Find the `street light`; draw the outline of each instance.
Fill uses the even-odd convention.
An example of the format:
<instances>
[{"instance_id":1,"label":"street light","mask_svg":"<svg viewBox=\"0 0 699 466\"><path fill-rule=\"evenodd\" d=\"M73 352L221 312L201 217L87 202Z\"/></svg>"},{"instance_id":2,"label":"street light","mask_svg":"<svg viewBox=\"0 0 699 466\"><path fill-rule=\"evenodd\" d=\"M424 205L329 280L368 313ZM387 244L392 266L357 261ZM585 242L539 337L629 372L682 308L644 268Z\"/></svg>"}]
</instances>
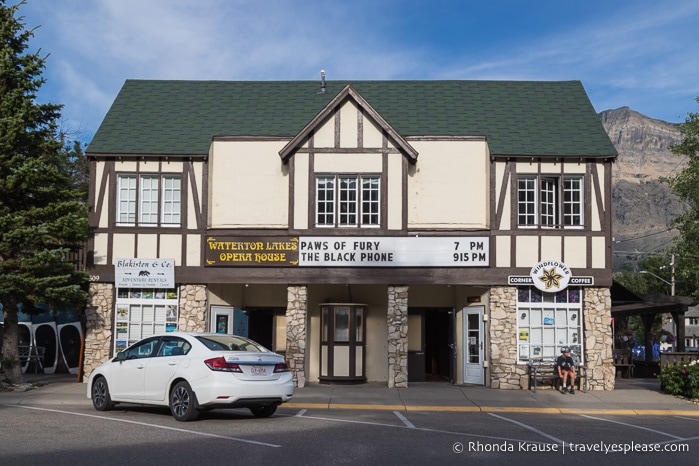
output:
<instances>
[{"instance_id":1,"label":"street light","mask_svg":"<svg viewBox=\"0 0 699 466\"><path fill-rule=\"evenodd\" d=\"M672 287L672 295L674 295L674 284L667 280L649 271L642 270L638 272L640 273L638 274L647 274L651 275L659 280Z\"/></svg>"},{"instance_id":2,"label":"street light","mask_svg":"<svg viewBox=\"0 0 699 466\"><path fill-rule=\"evenodd\" d=\"M667 280L651 272L643 270L638 273L643 274L649 274L668 285L671 287L671 296L675 296L675 257L673 253L672 256L671 263L667 266L660 267L662 271L662 269L671 268L671 281L667 281Z\"/></svg>"},{"instance_id":3,"label":"street light","mask_svg":"<svg viewBox=\"0 0 699 466\"><path fill-rule=\"evenodd\" d=\"M671 262L668 266L661 267L661 270L669 268L671 269L671 282L651 272L643 270L638 272L641 274L648 274L663 282L671 287L671 296L675 296L675 255L672 253ZM679 334L678 333L678 324L674 326L675 328L675 335Z\"/></svg>"}]
</instances>

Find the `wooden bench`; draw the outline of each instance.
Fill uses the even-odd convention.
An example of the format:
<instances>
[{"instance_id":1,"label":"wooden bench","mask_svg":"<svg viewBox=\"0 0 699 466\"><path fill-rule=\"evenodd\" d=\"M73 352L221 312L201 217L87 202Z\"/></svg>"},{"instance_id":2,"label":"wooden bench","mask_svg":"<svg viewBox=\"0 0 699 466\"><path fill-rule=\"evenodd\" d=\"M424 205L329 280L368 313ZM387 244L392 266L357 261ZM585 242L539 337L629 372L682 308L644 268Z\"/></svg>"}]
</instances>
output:
<instances>
[{"instance_id":1,"label":"wooden bench","mask_svg":"<svg viewBox=\"0 0 699 466\"><path fill-rule=\"evenodd\" d=\"M634 364L632 358L632 353L630 349L613 349L613 354L615 370L615 376L620 371L626 374L626 378L633 378Z\"/></svg>"},{"instance_id":2,"label":"wooden bench","mask_svg":"<svg viewBox=\"0 0 699 466\"><path fill-rule=\"evenodd\" d=\"M561 382L556 366L556 359L535 359L529 361L527 365L528 377L528 389L532 390L536 393L537 387L540 383L550 383L553 388L558 390ZM576 384L579 390L587 392L587 374L586 367L577 365L576 368Z\"/></svg>"}]
</instances>

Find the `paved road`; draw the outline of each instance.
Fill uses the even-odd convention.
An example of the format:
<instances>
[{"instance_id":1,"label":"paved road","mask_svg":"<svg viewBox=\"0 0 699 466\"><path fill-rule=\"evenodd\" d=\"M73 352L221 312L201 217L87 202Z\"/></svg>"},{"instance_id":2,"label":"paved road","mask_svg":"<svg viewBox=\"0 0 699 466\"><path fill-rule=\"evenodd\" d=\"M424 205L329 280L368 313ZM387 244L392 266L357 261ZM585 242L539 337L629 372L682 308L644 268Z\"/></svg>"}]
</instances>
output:
<instances>
[{"instance_id":1,"label":"paved road","mask_svg":"<svg viewBox=\"0 0 699 466\"><path fill-rule=\"evenodd\" d=\"M695 464L699 445L699 405L662 394L656 385L641 382L609 392L590 392L566 396L547 389L535 393L525 390L505 391L479 387L442 384L413 384L407 389L389 389L379 383L353 387L312 385L298 390L292 402L281 407L271 419L257 419L246 410L223 410L204 413L197 422L177 423L167 409L122 405L108 413L96 412L85 395L86 386L66 377L43 378L44 385L26 392L0 393L0 465L164 464L171 465L205 463L238 464L394 464L465 464L474 462L489 464L599 464Z\"/></svg>"},{"instance_id":2,"label":"paved road","mask_svg":"<svg viewBox=\"0 0 699 466\"><path fill-rule=\"evenodd\" d=\"M270 419L256 419L246 409L205 412L197 422L181 423L174 420L166 409L121 405L116 410L105 413L94 411L88 401L54 406L47 404L3 404L0 397L0 464L24 465L143 464L275 464L408 464L465 464L474 462L489 464L540 462L550 464L657 464L694 465L699 447L699 417L690 416L553 414L549 413L417 411L381 409L312 409L283 407Z\"/></svg>"}]
</instances>

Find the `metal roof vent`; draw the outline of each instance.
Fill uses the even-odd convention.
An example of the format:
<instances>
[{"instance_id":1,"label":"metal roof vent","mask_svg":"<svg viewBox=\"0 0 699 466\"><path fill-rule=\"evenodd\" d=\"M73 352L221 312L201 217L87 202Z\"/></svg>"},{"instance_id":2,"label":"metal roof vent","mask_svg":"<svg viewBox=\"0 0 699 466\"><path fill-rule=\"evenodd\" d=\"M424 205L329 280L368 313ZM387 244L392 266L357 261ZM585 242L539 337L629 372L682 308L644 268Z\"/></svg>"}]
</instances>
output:
<instances>
[{"instance_id":1,"label":"metal roof vent","mask_svg":"<svg viewBox=\"0 0 699 466\"><path fill-rule=\"evenodd\" d=\"M327 91L325 79L325 70L321 70L320 72L321 80L321 88L318 94L326 94Z\"/></svg>"}]
</instances>

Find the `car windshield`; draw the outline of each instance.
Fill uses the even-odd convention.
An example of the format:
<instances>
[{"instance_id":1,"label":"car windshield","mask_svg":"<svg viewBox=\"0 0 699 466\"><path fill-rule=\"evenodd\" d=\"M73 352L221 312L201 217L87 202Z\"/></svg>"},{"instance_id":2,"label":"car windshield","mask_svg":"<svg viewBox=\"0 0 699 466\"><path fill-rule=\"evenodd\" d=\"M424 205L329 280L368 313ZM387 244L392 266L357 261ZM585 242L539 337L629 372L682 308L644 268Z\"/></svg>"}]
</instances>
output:
<instances>
[{"instance_id":1,"label":"car windshield","mask_svg":"<svg viewBox=\"0 0 699 466\"><path fill-rule=\"evenodd\" d=\"M268 352L269 350L251 340L241 337L230 335L223 334L219 335L196 336L196 338L212 351L236 351L259 352Z\"/></svg>"}]
</instances>

